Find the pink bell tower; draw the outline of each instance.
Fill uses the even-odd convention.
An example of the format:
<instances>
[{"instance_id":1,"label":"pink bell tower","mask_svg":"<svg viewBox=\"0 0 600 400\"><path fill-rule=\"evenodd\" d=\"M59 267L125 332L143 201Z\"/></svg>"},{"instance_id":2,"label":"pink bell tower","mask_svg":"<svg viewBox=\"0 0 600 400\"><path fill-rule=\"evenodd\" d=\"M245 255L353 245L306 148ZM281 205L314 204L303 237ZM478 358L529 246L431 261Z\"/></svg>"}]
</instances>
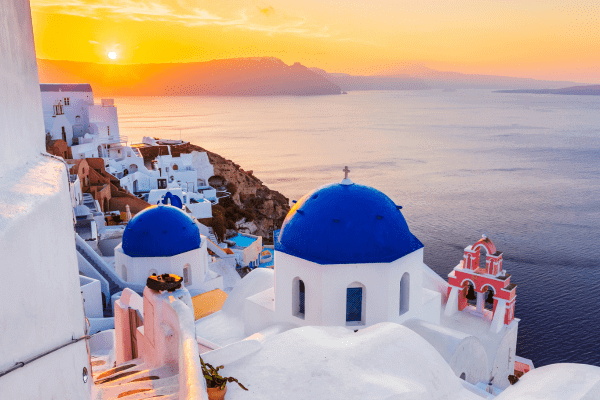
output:
<instances>
[{"instance_id":1,"label":"pink bell tower","mask_svg":"<svg viewBox=\"0 0 600 400\"><path fill-rule=\"evenodd\" d=\"M463 260L457 265L449 275L448 300L444 314L449 316L457 312L469 311L470 313L492 321L490 331L498 333L504 325L508 325L513 321L516 295L516 284L510 282L511 275L504 271L502 265L503 259L501 254L490 239L483 235L481 239L474 244L465 248ZM493 309L488 311L485 307L487 293L489 301L493 292ZM469 295L476 294L477 303L475 307L468 305ZM485 267L480 267L480 250L484 250L486 254Z\"/></svg>"}]
</instances>

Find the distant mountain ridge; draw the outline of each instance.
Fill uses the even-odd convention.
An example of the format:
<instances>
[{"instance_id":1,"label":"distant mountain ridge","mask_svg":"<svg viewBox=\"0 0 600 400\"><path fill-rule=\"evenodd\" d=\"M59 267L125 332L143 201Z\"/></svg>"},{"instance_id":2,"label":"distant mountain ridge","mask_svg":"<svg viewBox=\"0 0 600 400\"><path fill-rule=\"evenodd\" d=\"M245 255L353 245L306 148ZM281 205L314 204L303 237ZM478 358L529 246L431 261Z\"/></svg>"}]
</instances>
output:
<instances>
[{"instance_id":1,"label":"distant mountain ridge","mask_svg":"<svg viewBox=\"0 0 600 400\"><path fill-rule=\"evenodd\" d=\"M394 90L435 89L532 89L558 88L578 85L574 82L564 81L550 81L490 75L465 74L454 72L439 71L417 64L404 64L383 75L357 76L346 74L330 73L318 68L311 68L311 70L325 77L337 85L343 90Z\"/></svg>"},{"instance_id":2,"label":"distant mountain ridge","mask_svg":"<svg viewBox=\"0 0 600 400\"><path fill-rule=\"evenodd\" d=\"M509 90L551 90L578 86L575 82L537 80L533 79L437 71L418 64L407 63L396 66L385 75L358 76L340 73L329 73L319 68L308 68L298 63L287 65L282 60L271 57L257 57L213 60L205 62L120 65L38 59L40 83L90 83L97 94L102 96L119 95L129 96L152 95L166 96L183 95L226 95L237 96L260 95L318 95L339 94L343 91L360 90L491 89Z\"/></svg>"},{"instance_id":3,"label":"distant mountain ridge","mask_svg":"<svg viewBox=\"0 0 600 400\"><path fill-rule=\"evenodd\" d=\"M126 65L89 63L38 59L39 78L41 83L90 83L98 95L129 95L133 96L146 95L232 95L236 96L255 95L316 95L341 94L340 88L322 76L297 63L290 66L275 58L262 57L215 60L195 63L143 64Z\"/></svg>"},{"instance_id":4,"label":"distant mountain ridge","mask_svg":"<svg viewBox=\"0 0 600 400\"><path fill-rule=\"evenodd\" d=\"M431 88L423 80L409 75L387 76L354 76L349 74L339 73L327 73L325 70L317 68L310 68L310 70L324 77L333 83L337 85L343 90L422 90Z\"/></svg>"},{"instance_id":5,"label":"distant mountain ridge","mask_svg":"<svg viewBox=\"0 0 600 400\"><path fill-rule=\"evenodd\" d=\"M502 90L496 91L499 93L517 93L540 94L545 94L568 95L593 95L600 96L600 85L588 85L586 86L576 86L557 89L532 89L510 90Z\"/></svg>"}]
</instances>

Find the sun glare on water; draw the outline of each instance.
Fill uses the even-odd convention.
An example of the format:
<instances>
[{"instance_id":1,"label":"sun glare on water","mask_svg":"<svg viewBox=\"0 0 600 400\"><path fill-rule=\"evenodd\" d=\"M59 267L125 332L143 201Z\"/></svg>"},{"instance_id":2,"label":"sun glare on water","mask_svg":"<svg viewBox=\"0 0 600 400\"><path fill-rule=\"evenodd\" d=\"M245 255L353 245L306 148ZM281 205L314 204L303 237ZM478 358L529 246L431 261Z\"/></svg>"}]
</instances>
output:
<instances>
[{"instance_id":1,"label":"sun glare on water","mask_svg":"<svg viewBox=\"0 0 600 400\"><path fill-rule=\"evenodd\" d=\"M117 56L116 52L112 51L108 53L108 57L113 60L117 58Z\"/></svg>"}]
</instances>

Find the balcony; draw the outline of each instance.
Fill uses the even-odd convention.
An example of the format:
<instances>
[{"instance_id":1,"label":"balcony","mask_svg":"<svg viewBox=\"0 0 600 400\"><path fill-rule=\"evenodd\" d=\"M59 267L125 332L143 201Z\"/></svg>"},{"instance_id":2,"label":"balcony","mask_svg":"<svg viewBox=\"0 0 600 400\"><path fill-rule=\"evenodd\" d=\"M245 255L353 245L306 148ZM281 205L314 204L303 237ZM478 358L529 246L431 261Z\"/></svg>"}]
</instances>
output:
<instances>
[{"instance_id":1,"label":"balcony","mask_svg":"<svg viewBox=\"0 0 600 400\"><path fill-rule=\"evenodd\" d=\"M126 136L122 136L112 135L114 136L103 137L100 139L100 143L105 144L112 144L125 143L125 145L128 141L128 137Z\"/></svg>"},{"instance_id":2,"label":"balcony","mask_svg":"<svg viewBox=\"0 0 600 400\"><path fill-rule=\"evenodd\" d=\"M128 143L128 137L124 136L114 135L106 137L99 137L99 135L92 135L86 139L85 137L79 138L79 144L85 144L92 143L96 141L101 144L113 144Z\"/></svg>"}]
</instances>

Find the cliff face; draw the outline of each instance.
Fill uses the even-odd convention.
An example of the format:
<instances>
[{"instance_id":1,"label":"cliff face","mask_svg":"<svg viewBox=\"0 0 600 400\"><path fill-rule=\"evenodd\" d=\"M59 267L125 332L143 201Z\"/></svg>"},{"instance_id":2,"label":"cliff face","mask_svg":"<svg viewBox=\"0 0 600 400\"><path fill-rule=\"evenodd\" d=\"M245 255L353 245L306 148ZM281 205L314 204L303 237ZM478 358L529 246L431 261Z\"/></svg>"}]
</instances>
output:
<instances>
[{"instance_id":1,"label":"cliff face","mask_svg":"<svg viewBox=\"0 0 600 400\"><path fill-rule=\"evenodd\" d=\"M249 171L245 171L232 161L196 145L187 143L171 146L171 154L176 157L183 153L190 153L194 151L206 152L214 169L214 176L211 180L211 184L227 186L232 195L231 199L240 208L254 214L254 223L257 229L250 233L262 236L266 239L269 238L273 229L279 229L290 208L289 199L280 193L270 189L265 185ZM160 154L168 154L167 146L154 146L140 149L145 158L152 159Z\"/></svg>"}]
</instances>

